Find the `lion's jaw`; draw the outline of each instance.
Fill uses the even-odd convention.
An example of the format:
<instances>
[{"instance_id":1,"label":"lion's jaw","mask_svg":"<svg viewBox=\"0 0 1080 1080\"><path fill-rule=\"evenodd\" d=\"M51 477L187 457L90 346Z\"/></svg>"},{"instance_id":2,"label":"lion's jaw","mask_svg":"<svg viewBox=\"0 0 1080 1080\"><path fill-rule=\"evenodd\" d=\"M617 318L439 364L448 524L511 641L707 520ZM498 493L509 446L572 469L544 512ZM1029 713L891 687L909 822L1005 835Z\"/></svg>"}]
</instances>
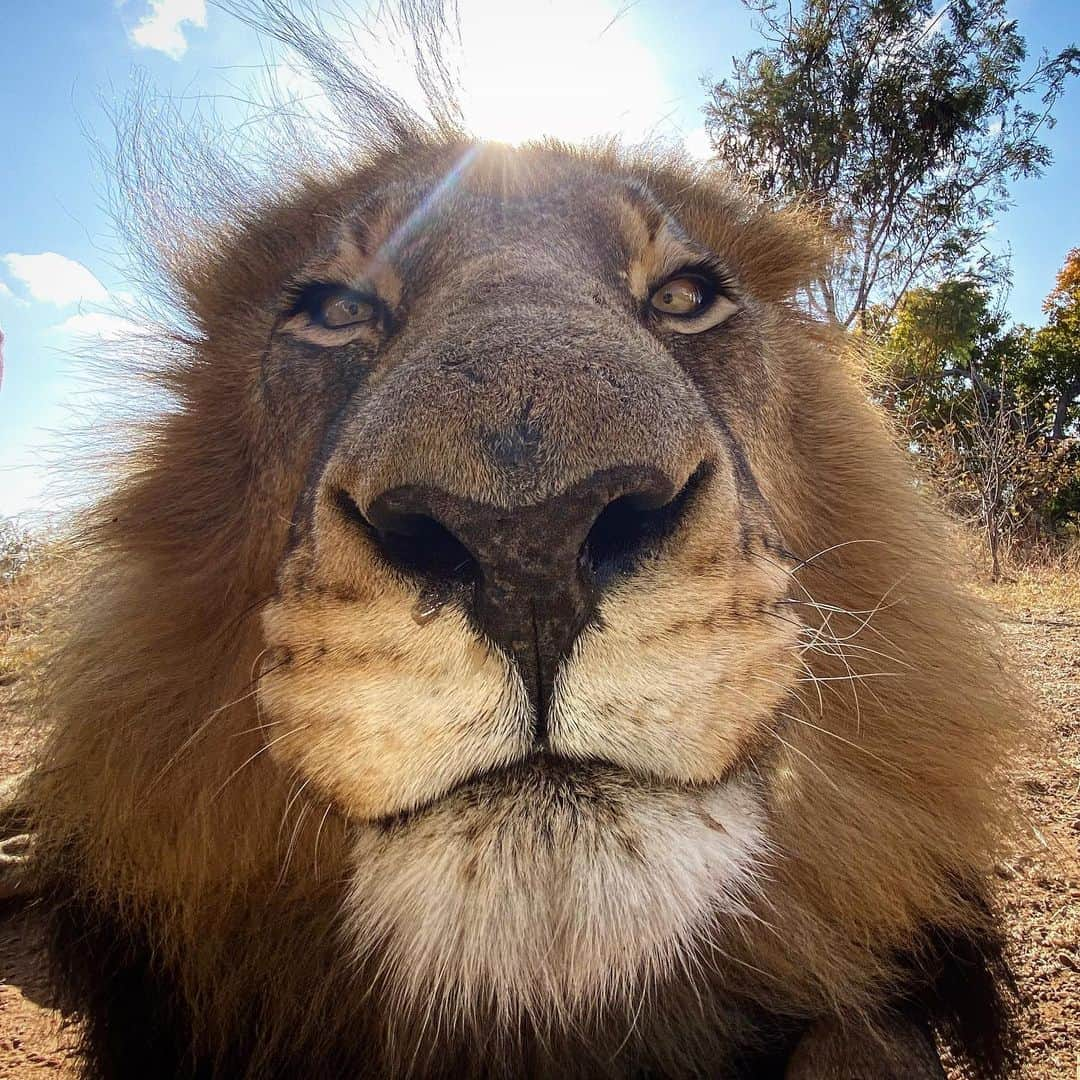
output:
<instances>
[{"instance_id":1,"label":"lion's jaw","mask_svg":"<svg viewBox=\"0 0 1080 1080\"><path fill-rule=\"evenodd\" d=\"M347 907L348 934L357 962L377 952L387 983L409 1009L456 1014L492 1009L505 1020L524 1014L542 1022L571 1019L607 1005L627 1003L676 971L685 976L707 959L718 917L738 918L768 856L762 811L754 787L740 778L698 790L670 788L638 781L611 767L586 766L554 771L544 763L532 763L470 783L428 809L392 825L365 825L356 831Z\"/></svg>"}]
</instances>

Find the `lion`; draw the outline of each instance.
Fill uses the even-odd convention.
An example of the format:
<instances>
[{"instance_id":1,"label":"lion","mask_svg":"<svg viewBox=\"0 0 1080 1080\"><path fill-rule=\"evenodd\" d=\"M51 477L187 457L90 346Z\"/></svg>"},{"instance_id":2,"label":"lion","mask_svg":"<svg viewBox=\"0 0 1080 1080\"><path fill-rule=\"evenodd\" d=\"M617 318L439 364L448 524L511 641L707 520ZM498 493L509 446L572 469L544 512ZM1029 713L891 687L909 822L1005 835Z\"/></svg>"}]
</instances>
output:
<instances>
[{"instance_id":1,"label":"lion","mask_svg":"<svg viewBox=\"0 0 1080 1080\"><path fill-rule=\"evenodd\" d=\"M428 121L353 71L296 20L283 23L369 138L338 168L306 167L250 204L193 153L193 168L225 215L190 235L167 210L140 208L187 329L141 345L157 406L113 460L110 488L81 519L74 579L52 630L42 706L55 727L31 786L38 879L49 900L53 957L66 1003L84 1017L84 1072L105 1077L941 1077L940 1046L978 1076L1003 1075L1012 1060L1007 977L986 880L1009 819L994 781L1023 711L987 615L960 585L947 531L862 386L846 335L815 320L799 298L830 256L829 242L805 213L760 205L712 170L658 151L539 142L516 148L478 143L444 114Z\"/></svg>"}]
</instances>

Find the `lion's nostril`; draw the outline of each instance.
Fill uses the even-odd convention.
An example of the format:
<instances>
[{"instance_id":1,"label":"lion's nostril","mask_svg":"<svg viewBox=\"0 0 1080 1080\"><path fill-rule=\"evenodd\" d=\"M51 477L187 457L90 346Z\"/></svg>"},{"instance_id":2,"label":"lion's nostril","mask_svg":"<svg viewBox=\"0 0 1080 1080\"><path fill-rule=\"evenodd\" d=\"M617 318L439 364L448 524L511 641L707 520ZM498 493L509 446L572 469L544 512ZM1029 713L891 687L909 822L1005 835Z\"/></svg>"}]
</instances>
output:
<instances>
[{"instance_id":1,"label":"lion's nostril","mask_svg":"<svg viewBox=\"0 0 1080 1080\"><path fill-rule=\"evenodd\" d=\"M413 515L399 523L404 527L390 530L376 529L380 549L391 564L404 572L436 581L459 580L472 581L478 576L476 563L469 551L451 532L432 518L419 515Z\"/></svg>"},{"instance_id":2,"label":"lion's nostril","mask_svg":"<svg viewBox=\"0 0 1080 1080\"><path fill-rule=\"evenodd\" d=\"M433 517L416 509L398 508L390 500L378 499L363 512L346 492L340 491L335 501L347 518L359 526L374 543L382 555L396 570L437 583L452 581L475 581L478 571L476 561L468 550L451 531Z\"/></svg>"},{"instance_id":3,"label":"lion's nostril","mask_svg":"<svg viewBox=\"0 0 1080 1080\"><path fill-rule=\"evenodd\" d=\"M602 586L621 574L629 573L674 531L707 472L703 464L691 476L683 487L671 498L663 497L668 493L658 488L645 488L622 495L608 504L593 523L580 553L580 560L589 571L598 586Z\"/></svg>"}]
</instances>

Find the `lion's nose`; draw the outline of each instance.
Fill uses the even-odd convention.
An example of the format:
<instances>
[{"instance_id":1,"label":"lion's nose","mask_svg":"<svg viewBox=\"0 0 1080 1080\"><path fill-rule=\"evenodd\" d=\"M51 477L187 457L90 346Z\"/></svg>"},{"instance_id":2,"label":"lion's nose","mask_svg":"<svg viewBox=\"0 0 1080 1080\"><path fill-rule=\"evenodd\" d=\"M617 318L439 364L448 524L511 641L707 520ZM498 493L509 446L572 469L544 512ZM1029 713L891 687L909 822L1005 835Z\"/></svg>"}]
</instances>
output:
<instances>
[{"instance_id":1,"label":"lion's nose","mask_svg":"<svg viewBox=\"0 0 1080 1080\"><path fill-rule=\"evenodd\" d=\"M655 468L627 466L600 471L541 504L508 508L486 505L442 491L420 486L400 486L381 493L361 510L343 490L336 495L339 507L362 528L392 566L432 586L467 583L471 588L470 616L481 630L515 661L535 706L538 741L546 737L547 711L557 666L594 614L603 588L614 579L631 573L673 531L704 471L700 467L689 479L672 477Z\"/></svg>"}]
</instances>

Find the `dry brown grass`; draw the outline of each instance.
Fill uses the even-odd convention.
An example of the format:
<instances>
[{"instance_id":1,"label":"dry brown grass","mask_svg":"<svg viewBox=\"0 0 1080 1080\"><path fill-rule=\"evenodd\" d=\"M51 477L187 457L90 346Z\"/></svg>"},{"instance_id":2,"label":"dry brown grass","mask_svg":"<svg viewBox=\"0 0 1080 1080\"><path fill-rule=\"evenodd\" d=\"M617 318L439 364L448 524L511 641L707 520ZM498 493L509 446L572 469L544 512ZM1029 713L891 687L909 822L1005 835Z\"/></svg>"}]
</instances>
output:
<instances>
[{"instance_id":1,"label":"dry brown grass","mask_svg":"<svg viewBox=\"0 0 1080 1080\"><path fill-rule=\"evenodd\" d=\"M40 654L40 634L53 592L50 584L62 565L62 556L49 535L36 534L7 520L0 519L0 779L27 767L40 735L33 728L28 703L33 693Z\"/></svg>"},{"instance_id":2,"label":"dry brown grass","mask_svg":"<svg viewBox=\"0 0 1080 1080\"><path fill-rule=\"evenodd\" d=\"M1000 902L1024 1009L1022 1080L1080 1080L1080 544L1012 554L1001 581L989 582L984 569L990 562L973 541L973 589L999 608L1003 630L1039 709L1029 719L1025 750L1010 769L1010 787L1026 829L1018 838L1014 855L998 867Z\"/></svg>"},{"instance_id":3,"label":"dry brown grass","mask_svg":"<svg viewBox=\"0 0 1080 1080\"><path fill-rule=\"evenodd\" d=\"M43 734L27 706L33 694L39 649L39 634L52 593L51 574L61 566L60 555L50 541L0 519L0 789L29 766ZM45 963L40 914L33 903L22 905L0 901L0 1080L41 1080L74 1076L74 1028L63 1024L53 1002ZM19 825L10 818L4 823L19 831Z\"/></svg>"},{"instance_id":4,"label":"dry brown grass","mask_svg":"<svg viewBox=\"0 0 1080 1080\"><path fill-rule=\"evenodd\" d=\"M1005 577L999 582L977 581L976 587L986 597L1013 610L1022 608L1045 613L1053 610L1076 613L1080 608L1080 542L1064 551L1047 550L1021 560L1014 558L1007 565Z\"/></svg>"},{"instance_id":5,"label":"dry brown grass","mask_svg":"<svg viewBox=\"0 0 1080 1080\"><path fill-rule=\"evenodd\" d=\"M56 550L47 537L42 537L8 520L0 519L0 686L13 685L34 671L38 655L36 641L48 600L48 572L57 562Z\"/></svg>"}]
</instances>

